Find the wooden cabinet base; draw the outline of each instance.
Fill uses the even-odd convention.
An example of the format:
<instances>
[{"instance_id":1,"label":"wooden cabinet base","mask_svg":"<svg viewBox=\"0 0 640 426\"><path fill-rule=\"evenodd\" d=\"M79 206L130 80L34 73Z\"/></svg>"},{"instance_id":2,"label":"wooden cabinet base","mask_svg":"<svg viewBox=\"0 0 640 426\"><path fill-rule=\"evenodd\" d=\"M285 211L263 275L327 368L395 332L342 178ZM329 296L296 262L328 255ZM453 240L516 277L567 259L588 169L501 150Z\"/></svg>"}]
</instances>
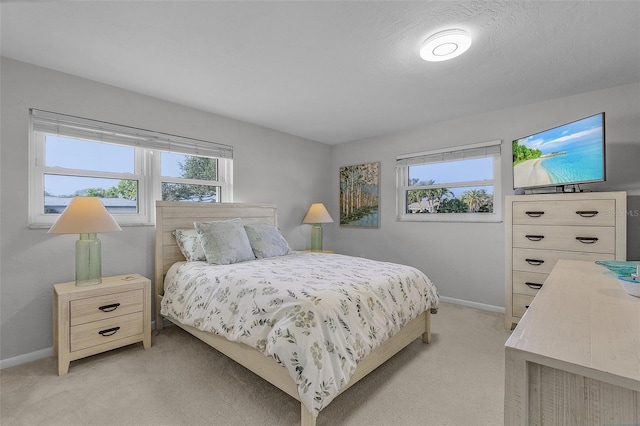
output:
<instances>
[{"instance_id":1,"label":"wooden cabinet base","mask_svg":"<svg viewBox=\"0 0 640 426\"><path fill-rule=\"evenodd\" d=\"M584 193L523 195L505 197L505 328L511 330L524 314L536 294L559 259L568 259L589 261L600 260L626 260L626 192L586 192Z\"/></svg>"},{"instance_id":2,"label":"wooden cabinet base","mask_svg":"<svg viewBox=\"0 0 640 426\"><path fill-rule=\"evenodd\" d=\"M505 344L505 425L598 425L603 424L640 425L640 363L638 359L640 352L640 299L628 295L609 271L593 262L560 260Z\"/></svg>"},{"instance_id":3,"label":"wooden cabinet base","mask_svg":"<svg viewBox=\"0 0 640 426\"><path fill-rule=\"evenodd\" d=\"M529 424L536 425L548 424L553 425L578 424L585 425L608 424L639 424L640 420L638 402L639 393L636 391L558 369L529 362L528 369L530 390L529 397ZM582 398L577 398L576 395L582 395Z\"/></svg>"}]
</instances>

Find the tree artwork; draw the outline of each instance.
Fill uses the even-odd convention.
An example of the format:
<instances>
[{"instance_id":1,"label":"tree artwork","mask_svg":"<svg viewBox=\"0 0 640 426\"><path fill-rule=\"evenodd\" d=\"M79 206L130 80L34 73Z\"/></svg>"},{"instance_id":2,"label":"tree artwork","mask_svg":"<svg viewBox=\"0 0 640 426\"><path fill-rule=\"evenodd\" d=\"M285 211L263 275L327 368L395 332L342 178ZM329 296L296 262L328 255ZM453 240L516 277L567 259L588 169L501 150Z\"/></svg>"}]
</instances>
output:
<instances>
[{"instance_id":1,"label":"tree artwork","mask_svg":"<svg viewBox=\"0 0 640 426\"><path fill-rule=\"evenodd\" d=\"M380 163L368 163L364 164L342 167L340 169L340 225L345 226L368 227L379 227L378 206L379 208L379 187Z\"/></svg>"}]
</instances>

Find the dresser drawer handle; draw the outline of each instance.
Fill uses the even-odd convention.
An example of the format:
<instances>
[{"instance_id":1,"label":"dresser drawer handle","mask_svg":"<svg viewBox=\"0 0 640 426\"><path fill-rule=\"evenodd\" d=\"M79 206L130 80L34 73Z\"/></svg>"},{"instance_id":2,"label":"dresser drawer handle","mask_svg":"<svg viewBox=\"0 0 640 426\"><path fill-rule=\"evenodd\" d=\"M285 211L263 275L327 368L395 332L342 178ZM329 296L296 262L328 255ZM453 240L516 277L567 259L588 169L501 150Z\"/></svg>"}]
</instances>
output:
<instances>
[{"instance_id":1,"label":"dresser drawer handle","mask_svg":"<svg viewBox=\"0 0 640 426\"><path fill-rule=\"evenodd\" d=\"M581 243L588 244L592 244L597 242L599 238L595 237L576 237L576 240L580 241Z\"/></svg>"},{"instance_id":2,"label":"dresser drawer handle","mask_svg":"<svg viewBox=\"0 0 640 426\"><path fill-rule=\"evenodd\" d=\"M106 337L114 335L120 328L119 326L117 327L110 328L108 329L102 330L98 332L101 336Z\"/></svg>"},{"instance_id":3,"label":"dresser drawer handle","mask_svg":"<svg viewBox=\"0 0 640 426\"><path fill-rule=\"evenodd\" d=\"M538 289L542 288L543 284L539 283L527 282L524 283L529 287L533 289Z\"/></svg>"},{"instance_id":4,"label":"dresser drawer handle","mask_svg":"<svg viewBox=\"0 0 640 426\"><path fill-rule=\"evenodd\" d=\"M587 218L596 216L599 212L597 211L576 211L576 215L577 214L582 217L587 217Z\"/></svg>"},{"instance_id":5,"label":"dresser drawer handle","mask_svg":"<svg viewBox=\"0 0 640 426\"><path fill-rule=\"evenodd\" d=\"M104 312L111 312L116 310L120 305L120 303L113 303L115 304L104 305L99 307L98 309Z\"/></svg>"},{"instance_id":6,"label":"dresser drawer handle","mask_svg":"<svg viewBox=\"0 0 640 426\"><path fill-rule=\"evenodd\" d=\"M525 309L528 309L530 306L531 305L525 305Z\"/></svg>"},{"instance_id":7,"label":"dresser drawer handle","mask_svg":"<svg viewBox=\"0 0 640 426\"><path fill-rule=\"evenodd\" d=\"M540 217L546 212L542 211L527 211L524 213L530 217Z\"/></svg>"},{"instance_id":8,"label":"dresser drawer handle","mask_svg":"<svg viewBox=\"0 0 640 426\"><path fill-rule=\"evenodd\" d=\"M524 260L531 265L535 266L539 266L543 264L544 262L544 260L534 259L530 259L528 258Z\"/></svg>"},{"instance_id":9,"label":"dresser drawer handle","mask_svg":"<svg viewBox=\"0 0 640 426\"><path fill-rule=\"evenodd\" d=\"M525 237L531 241L540 241L545 238L543 235L525 235Z\"/></svg>"}]
</instances>

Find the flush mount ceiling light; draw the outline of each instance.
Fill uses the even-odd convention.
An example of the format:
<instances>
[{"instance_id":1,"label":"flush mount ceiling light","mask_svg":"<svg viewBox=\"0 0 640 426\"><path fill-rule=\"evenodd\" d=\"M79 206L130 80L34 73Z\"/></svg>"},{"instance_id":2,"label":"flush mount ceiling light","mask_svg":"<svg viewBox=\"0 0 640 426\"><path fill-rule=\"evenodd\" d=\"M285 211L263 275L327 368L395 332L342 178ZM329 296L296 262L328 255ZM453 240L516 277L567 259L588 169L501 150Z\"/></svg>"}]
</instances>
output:
<instances>
[{"instance_id":1,"label":"flush mount ceiling light","mask_svg":"<svg viewBox=\"0 0 640 426\"><path fill-rule=\"evenodd\" d=\"M421 58L427 61L445 61L456 57L464 53L471 46L472 40L468 33L463 30L457 29L451 29L442 31L432 35L425 41L420 50L420 54Z\"/></svg>"}]
</instances>

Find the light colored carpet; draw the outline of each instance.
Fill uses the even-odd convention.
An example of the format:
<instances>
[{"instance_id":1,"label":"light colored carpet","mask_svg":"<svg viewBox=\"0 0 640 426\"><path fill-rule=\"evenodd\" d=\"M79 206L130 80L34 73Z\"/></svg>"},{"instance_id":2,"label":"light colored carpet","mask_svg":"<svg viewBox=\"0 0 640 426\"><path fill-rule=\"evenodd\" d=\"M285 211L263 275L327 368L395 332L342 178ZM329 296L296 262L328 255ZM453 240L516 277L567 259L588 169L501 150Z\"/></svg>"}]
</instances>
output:
<instances>
[{"instance_id":1,"label":"light colored carpet","mask_svg":"<svg viewBox=\"0 0 640 426\"><path fill-rule=\"evenodd\" d=\"M73 362L67 375L58 378L55 358L44 359L0 371L0 423L4 426L21 425L299 425L300 406L297 401L177 327L168 327L153 337L152 349L143 350L141 343ZM432 317L433 342L426 345L418 339L368 376L331 402L318 417L317 425L499 425L503 424L504 344L510 334L503 329L503 315L442 302L438 315Z\"/></svg>"}]
</instances>

